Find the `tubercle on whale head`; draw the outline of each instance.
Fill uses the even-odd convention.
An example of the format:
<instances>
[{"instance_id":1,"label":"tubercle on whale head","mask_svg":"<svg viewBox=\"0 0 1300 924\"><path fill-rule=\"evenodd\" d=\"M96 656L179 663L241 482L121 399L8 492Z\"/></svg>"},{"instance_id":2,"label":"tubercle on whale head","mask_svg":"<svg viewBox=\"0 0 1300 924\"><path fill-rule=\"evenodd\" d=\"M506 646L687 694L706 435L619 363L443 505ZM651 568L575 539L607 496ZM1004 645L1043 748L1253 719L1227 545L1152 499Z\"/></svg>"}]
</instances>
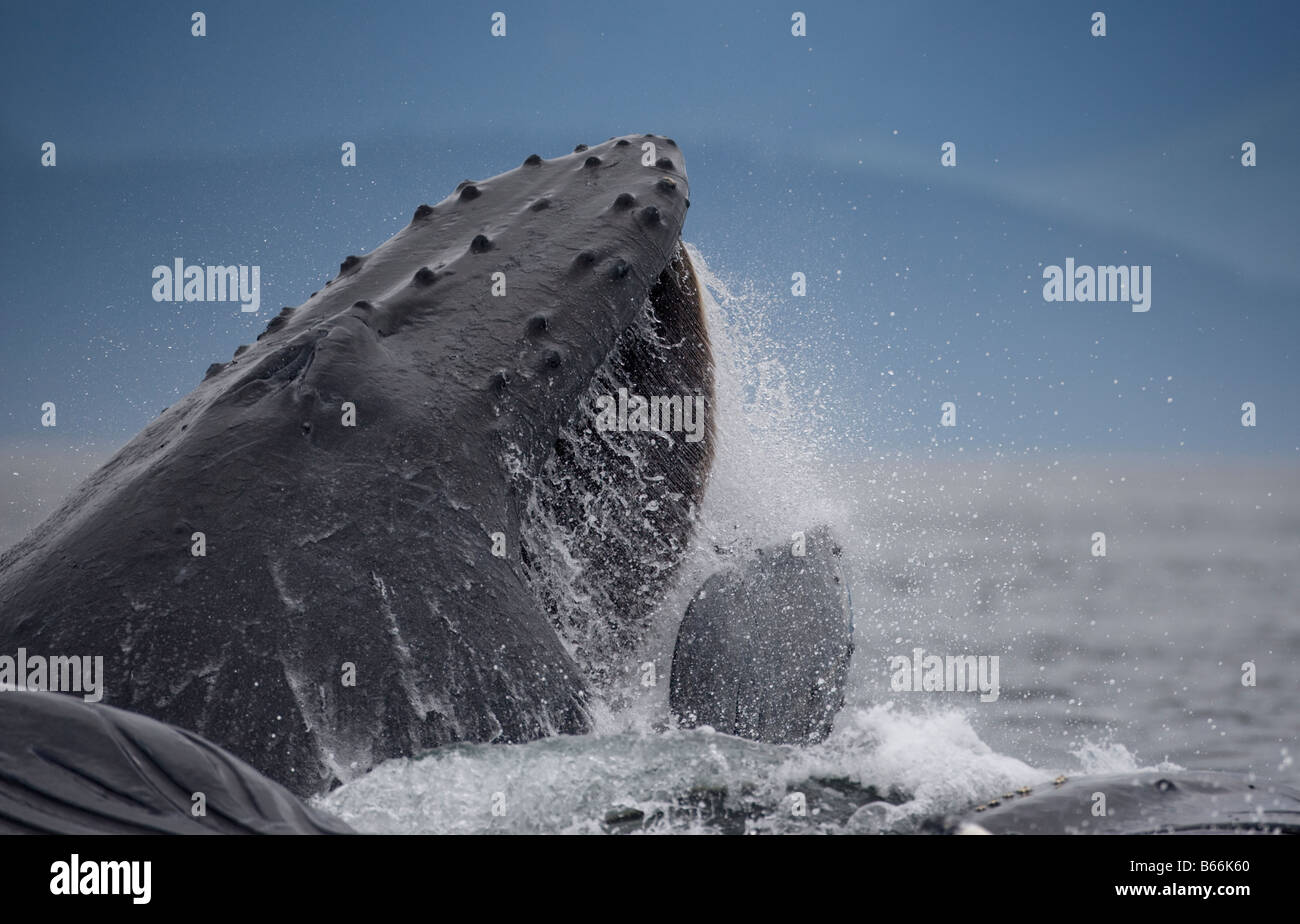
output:
<instances>
[{"instance_id":1,"label":"tubercle on whale head","mask_svg":"<svg viewBox=\"0 0 1300 924\"><path fill-rule=\"evenodd\" d=\"M296 309L286 308L236 361L215 370L196 392L189 410L198 411L210 401L258 410L253 419L279 419L321 450L346 448L352 442L339 425L341 409L350 404L367 423L402 419L406 433L473 426L507 442L528 471L536 472L553 453L558 432L578 413L582 393L646 307L673 341L689 340L698 347L677 356L671 392L713 395L711 356L699 282L681 240L689 189L682 152L675 143L656 135L628 135L556 158L529 156L508 172L482 180L465 180L438 204L417 206L407 226L374 250L342 260L337 277ZM711 411L705 415L701 442L678 446L680 460L664 467L688 509L699 504L711 465L715 422ZM411 386L400 400L381 384L395 375ZM468 431L460 452L475 453ZM201 425L188 434L193 441L205 436ZM195 421L195 412L174 416Z\"/></svg>"},{"instance_id":2,"label":"tubercle on whale head","mask_svg":"<svg viewBox=\"0 0 1300 924\"><path fill-rule=\"evenodd\" d=\"M510 171L487 179L462 182L453 193L434 206L420 206L408 225L391 240L349 266L327 294L299 310L284 329L290 334L314 323L337 323L359 313L346 310L363 291L371 306L360 319L388 352L414 368L460 367L455 381L471 384L509 413L512 408L525 418L521 430L533 437L534 454L544 453L555 430L623 332L632 324L671 266L685 266L696 312L698 287L680 240L689 189L681 150L658 135L632 135L550 159L530 157ZM470 329L476 331L470 351L453 334ZM316 364L314 374L328 377L328 364Z\"/></svg>"},{"instance_id":3,"label":"tubercle on whale head","mask_svg":"<svg viewBox=\"0 0 1300 924\"><path fill-rule=\"evenodd\" d=\"M655 135L629 135L548 160L534 154L512 170L481 181L466 180L437 205L419 205L406 228L368 254L348 256L340 265L339 274L303 304L273 320L253 349L256 353L278 349L305 332L358 319L380 339L414 331L405 344L387 343L389 349L405 349L431 362L455 349L444 332L461 324L480 325L495 343L526 332L529 319L545 308L552 338L580 350L553 347L540 368L555 370L554 353L579 382L589 373L591 362L610 348L679 249L689 190L682 154L674 141ZM260 361L258 356L241 356L233 376ZM527 369L518 369L517 381L530 379ZM485 365L497 368L505 357L495 357ZM369 304L365 312L353 309L360 300Z\"/></svg>"},{"instance_id":4,"label":"tubercle on whale head","mask_svg":"<svg viewBox=\"0 0 1300 924\"><path fill-rule=\"evenodd\" d=\"M547 160L533 155L510 171L479 181L464 180L441 203L417 206L408 225L371 252L349 255L340 262L338 274L297 308L286 308L230 362L213 365L186 410L196 411L211 401L247 406L289 386L292 393L307 392L326 406L357 397L357 376L344 366L391 361L416 369L436 370L445 383L447 366L458 367L456 381L475 384L482 392L512 399L534 386L530 414L540 415L539 448L598 367L678 254L690 266L679 241L690 193L682 152L669 138L631 134ZM466 350L455 334L476 327L479 348ZM504 393L493 375L505 368L512 386ZM382 393L364 396L371 407L385 402ZM535 329L540 313L546 316L545 331Z\"/></svg>"}]
</instances>

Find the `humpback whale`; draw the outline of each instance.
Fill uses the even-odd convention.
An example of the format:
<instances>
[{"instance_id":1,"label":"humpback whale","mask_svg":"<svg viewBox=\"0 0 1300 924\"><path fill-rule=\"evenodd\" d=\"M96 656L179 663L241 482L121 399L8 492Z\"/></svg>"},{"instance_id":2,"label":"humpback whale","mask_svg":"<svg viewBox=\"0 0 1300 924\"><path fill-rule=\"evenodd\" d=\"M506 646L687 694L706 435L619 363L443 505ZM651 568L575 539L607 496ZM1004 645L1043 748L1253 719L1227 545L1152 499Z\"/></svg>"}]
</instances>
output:
<instances>
[{"instance_id":1,"label":"humpback whale","mask_svg":"<svg viewBox=\"0 0 1300 924\"><path fill-rule=\"evenodd\" d=\"M196 389L157 418L69 496L45 522L0 557L0 651L104 657L104 702L201 734L299 795L317 794L385 759L456 741L517 741L589 729L591 693L610 676L610 654L636 637L678 560L704 489L712 453L712 416L698 441L663 432L593 435L584 398L615 385L635 394L713 397L712 370L698 284L680 236L690 199L682 152L671 138L632 134L549 160L534 155L501 176L461 183L442 203L418 206L409 224L370 253L344 259L338 275L296 309L287 308L229 362L214 364ZM540 543L525 531L538 517L578 526L580 553L608 558L619 578L603 583L605 607L585 621L556 602L538 566ZM628 524L607 547L601 523L621 517ZM634 469L622 463L634 438L639 459Z\"/></svg>"},{"instance_id":2,"label":"humpback whale","mask_svg":"<svg viewBox=\"0 0 1300 924\"><path fill-rule=\"evenodd\" d=\"M700 286L681 238L690 193L681 149L663 136L629 135L549 160L533 154L511 172L465 183L370 253L344 259L338 275L296 309L290 307L95 472L40 527L0 556L0 654L103 659L103 705L51 694L0 690L0 832L346 833L346 826L299 803L388 759L459 741L512 742L590 730L592 698L617 680L621 657L642 640L685 551L713 458L713 370ZM782 744L823 740L840 706L853 636L848 594L828 529L810 530L806 557L778 548L742 558L699 588L679 629L670 678L670 707L681 723ZM931 830L1021 833L1295 830L1300 794L1227 773L1084 778L1008 795L931 825ZM706 416L690 440L670 427L605 431L594 424L598 399L616 394L702 400ZM804 787L845 817L883 797L871 787L816 780ZM1090 815L1095 791L1108 795L1108 815ZM205 796L207 815L191 812L195 793Z\"/></svg>"},{"instance_id":3,"label":"humpback whale","mask_svg":"<svg viewBox=\"0 0 1300 924\"><path fill-rule=\"evenodd\" d=\"M287 791L203 738L139 715L51 693L9 691L0 706L0 834L350 834L346 824L301 803Z\"/></svg>"},{"instance_id":4,"label":"humpback whale","mask_svg":"<svg viewBox=\"0 0 1300 924\"><path fill-rule=\"evenodd\" d=\"M1244 774L1210 771L1180 771L1176 773L1142 772L1075 778L1060 777L1045 786L1024 787L974 807L963 816L935 820L927 827L932 833L1053 835L1070 834L1142 835L1149 834L1300 833L1300 791L1290 786L1258 780Z\"/></svg>"}]
</instances>

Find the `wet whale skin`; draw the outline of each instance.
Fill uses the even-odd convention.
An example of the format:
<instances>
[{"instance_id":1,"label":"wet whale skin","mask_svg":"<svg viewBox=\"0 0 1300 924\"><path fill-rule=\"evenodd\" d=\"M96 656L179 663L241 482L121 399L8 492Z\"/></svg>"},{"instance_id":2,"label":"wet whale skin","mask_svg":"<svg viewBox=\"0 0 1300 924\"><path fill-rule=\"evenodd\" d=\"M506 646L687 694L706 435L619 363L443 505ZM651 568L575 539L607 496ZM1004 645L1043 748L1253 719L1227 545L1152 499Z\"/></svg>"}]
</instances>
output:
<instances>
[{"instance_id":1,"label":"wet whale skin","mask_svg":"<svg viewBox=\"0 0 1300 924\"><path fill-rule=\"evenodd\" d=\"M687 273L679 240L689 195L682 153L667 137L631 135L551 160L533 157L507 174L460 185L444 202L418 208L410 224L369 254L344 260L338 276L298 308L282 312L260 337L166 411L78 488L52 516L0 557L0 651L105 658L105 701L203 735L299 795L318 793L389 758L456 741L516 741L589 729L589 684L527 584L520 559L524 487L552 454L561 425L655 288ZM491 554L493 532L505 535L505 556ZM206 555L192 556L193 536L204 533ZM493 295L495 273L505 273L506 295ZM641 162L647 142L658 149L653 164Z\"/></svg>"},{"instance_id":2,"label":"wet whale skin","mask_svg":"<svg viewBox=\"0 0 1300 924\"><path fill-rule=\"evenodd\" d=\"M203 738L142 716L58 694L10 691L0 696L0 834L350 834L349 826L304 804L283 788Z\"/></svg>"}]
</instances>

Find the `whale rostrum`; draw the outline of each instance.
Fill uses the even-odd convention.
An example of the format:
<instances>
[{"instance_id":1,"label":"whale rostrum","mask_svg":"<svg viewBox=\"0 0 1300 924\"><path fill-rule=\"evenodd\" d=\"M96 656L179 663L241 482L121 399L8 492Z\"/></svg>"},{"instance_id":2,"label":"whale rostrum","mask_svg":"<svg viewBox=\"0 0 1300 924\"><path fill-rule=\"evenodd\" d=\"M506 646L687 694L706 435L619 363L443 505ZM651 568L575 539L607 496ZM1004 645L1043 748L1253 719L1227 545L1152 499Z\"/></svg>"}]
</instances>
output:
<instances>
[{"instance_id":1,"label":"whale rostrum","mask_svg":"<svg viewBox=\"0 0 1300 924\"><path fill-rule=\"evenodd\" d=\"M499 177L464 183L438 205L421 205L408 225L370 253L344 259L338 276L299 307L281 312L260 337L163 413L71 494L53 515L0 558L0 652L104 657L104 702L204 735L299 795L312 794L362 773L381 760L456 741L516 741L588 730L590 695L607 647L641 630L649 602L669 579L703 491L712 452L712 420L698 442L636 434L653 471L636 473L653 494L635 511L639 527L622 531L616 561L632 569L607 596L615 608L592 616L616 628L595 639L553 605L525 563L529 509L547 508L553 520L580 522L583 483L616 495L624 475L600 458L618 447L586 439L583 400L603 380L643 393L712 396L712 372L697 280L680 239L689 193L682 153L670 138L633 134L550 160L535 155Z\"/></svg>"}]
</instances>

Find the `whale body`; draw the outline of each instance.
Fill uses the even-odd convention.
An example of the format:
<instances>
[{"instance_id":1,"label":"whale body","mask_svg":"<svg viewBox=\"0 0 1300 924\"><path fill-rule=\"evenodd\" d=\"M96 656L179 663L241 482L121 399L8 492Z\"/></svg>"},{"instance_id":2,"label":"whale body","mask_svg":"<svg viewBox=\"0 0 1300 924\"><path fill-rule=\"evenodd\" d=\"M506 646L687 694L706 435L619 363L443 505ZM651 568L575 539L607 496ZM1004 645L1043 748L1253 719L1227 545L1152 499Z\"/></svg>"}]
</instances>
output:
<instances>
[{"instance_id":1,"label":"whale body","mask_svg":"<svg viewBox=\"0 0 1300 924\"><path fill-rule=\"evenodd\" d=\"M135 714L57 694L11 691L0 694L0 821L0 834L344 834L352 831L345 823L303 804L283 788L201 737Z\"/></svg>"},{"instance_id":2,"label":"whale body","mask_svg":"<svg viewBox=\"0 0 1300 924\"><path fill-rule=\"evenodd\" d=\"M529 570L526 524L539 506L562 522L596 522L587 494L619 498L618 442L594 438L585 399L604 382L639 394L712 395L712 374L698 285L680 238L689 194L682 153L670 138L634 134L549 160L533 155L516 169L481 182L466 181L371 253L343 261L339 275L297 309L288 309L116 454L25 539L0 555L0 652L104 658L105 702L203 735L301 796L321 792L389 758L456 741L516 741L588 730L593 683L615 648L641 631L650 604L671 577L704 487L711 458L712 419L700 441L641 436L635 508L601 513L636 521L622 533L607 597L613 608L591 615L598 632L558 609Z\"/></svg>"},{"instance_id":3,"label":"whale body","mask_svg":"<svg viewBox=\"0 0 1300 924\"><path fill-rule=\"evenodd\" d=\"M1151 834L1300 833L1300 791L1288 785L1256 779L1244 774L1212 771L1142 772L1067 779L1006 793L977 806L964 815L936 822L930 829L948 833L1047 835L1079 834L1136 835Z\"/></svg>"}]
</instances>

